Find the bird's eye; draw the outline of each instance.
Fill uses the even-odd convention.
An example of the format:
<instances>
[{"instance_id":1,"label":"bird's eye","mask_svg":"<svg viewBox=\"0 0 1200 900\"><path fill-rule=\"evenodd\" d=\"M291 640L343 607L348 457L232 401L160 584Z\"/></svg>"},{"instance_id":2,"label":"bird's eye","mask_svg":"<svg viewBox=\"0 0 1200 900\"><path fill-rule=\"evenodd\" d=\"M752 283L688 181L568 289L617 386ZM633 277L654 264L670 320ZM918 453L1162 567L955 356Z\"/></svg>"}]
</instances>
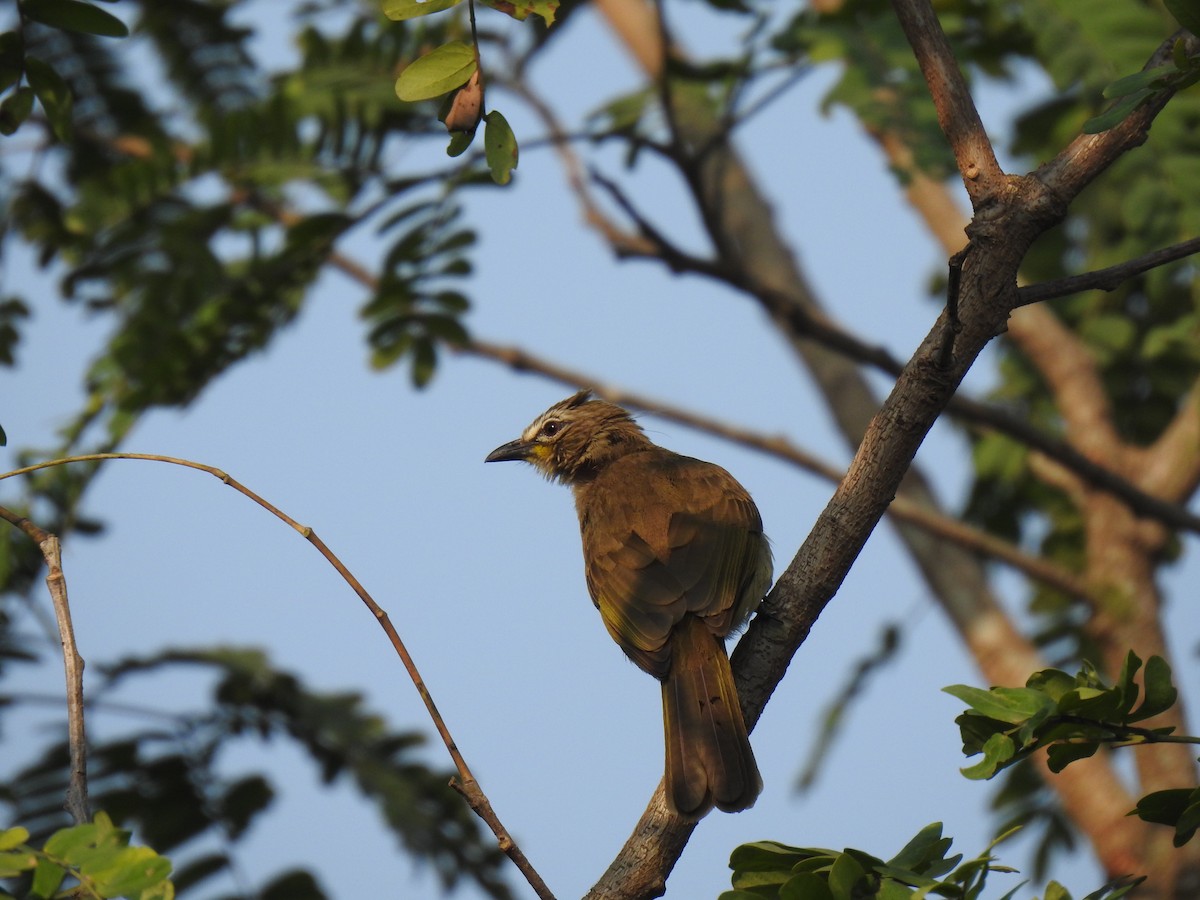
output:
<instances>
[{"instance_id":1,"label":"bird's eye","mask_svg":"<svg viewBox=\"0 0 1200 900\"><path fill-rule=\"evenodd\" d=\"M558 433L561 426L559 422L555 420L545 422L541 429L541 433L545 436L552 437Z\"/></svg>"}]
</instances>

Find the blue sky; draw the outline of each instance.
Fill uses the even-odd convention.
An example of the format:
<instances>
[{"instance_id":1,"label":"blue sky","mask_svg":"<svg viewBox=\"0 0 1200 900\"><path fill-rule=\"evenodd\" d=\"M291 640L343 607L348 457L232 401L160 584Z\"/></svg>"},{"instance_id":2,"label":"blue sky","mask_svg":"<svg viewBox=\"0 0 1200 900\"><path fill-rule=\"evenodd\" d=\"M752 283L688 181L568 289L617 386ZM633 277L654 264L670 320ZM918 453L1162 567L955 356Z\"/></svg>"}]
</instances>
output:
<instances>
[{"instance_id":1,"label":"blue sky","mask_svg":"<svg viewBox=\"0 0 1200 900\"><path fill-rule=\"evenodd\" d=\"M569 389L476 359L446 356L430 389L415 393L404 369L370 371L359 309L364 291L334 271L324 275L301 317L265 352L221 377L190 409L150 414L124 449L184 457L220 467L320 534L390 613L483 788L524 851L559 897L579 896L598 878L628 834L662 772L659 690L611 644L586 594L571 495L522 466L483 466L483 458ZM753 736L767 788L752 812L707 817L668 883L668 898L712 897L728 885L727 854L739 842L768 838L801 845L854 846L888 856L926 823L943 819L959 850L972 854L988 843L987 787L963 780L955 717L961 706L939 688L979 677L886 526L879 530L794 661ZM155 464L120 462L103 471L86 505L109 525L103 540L70 541L64 559L82 654L96 663L170 645L251 644L320 689L360 689L395 727L429 730L419 699L371 616L319 556L293 532L208 475ZM474 196L467 216L481 234L469 327L478 338L516 345L618 385L792 440L834 462L849 459L820 400L754 303L699 279L674 277L651 263L617 262L583 220L551 151L524 153L513 187ZM816 72L738 139L819 294L842 322L906 359L939 312L924 286L945 259L904 203L878 154L848 115L815 112L832 73ZM285 865L311 865L334 896L436 896L436 883L411 865L349 786L319 787L314 767L288 746L245 744L222 760L229 773L263 765L282 788L276 814L255 829L239 857L251 882ZM9 436L0 467L12 468L18 447L47 444L81 402L80 375L104 338L104 322L54 303L41 287L17 370L0 373L3 424ZM651 438L675 450L719 462L745 483L759 505L782 572L833 489L785 464L644 415ZM640 79L597 19L585 10L533 73L569 122ZM791 789L824 705L888 622L903 622L907 652L881 675L853 714L819 785L801 798ZM686 242L699 240L680 190L662 171L649 166L630 181L633 200ZM957 504L969 474L961 440L940 424L918 458L949 505ZM126 689L127 699L183 707L205 700L206 682L183 675ZM1172 614L1183 683L1195 677L1195 615L1176 606ZM1019 81L1012 93L984 92L984 118L999 130L1006 110L1039 87ZM722 21L698 17L688 23L687 43L711 49L723 39ZM491 97L522 137L540 132L512 97ZM1080 895L1099 886L1099 875L1082 859L1061 876ZM58 712L44 709L12 722L39 743ZM62 678L50 667L24 677L28 690L58 692ZM5 290L46 283L27 268L4 274ZM117 734L127 721L98 715L89 724L98 736ZM373 247L353 236L341 249L369 262ZM991 380L986 357L966 385L977 392ZM443 749L431 740L427 759L449 766ZM276 33L262 44L267 53L287 52ZM1019 601L1019 582L1003 576L1008 595ZM1168 575L1172 584L1188 583L1186 566ZM1014 847L1004 861L1026 862Z\"/></svg>"}]
</instances>

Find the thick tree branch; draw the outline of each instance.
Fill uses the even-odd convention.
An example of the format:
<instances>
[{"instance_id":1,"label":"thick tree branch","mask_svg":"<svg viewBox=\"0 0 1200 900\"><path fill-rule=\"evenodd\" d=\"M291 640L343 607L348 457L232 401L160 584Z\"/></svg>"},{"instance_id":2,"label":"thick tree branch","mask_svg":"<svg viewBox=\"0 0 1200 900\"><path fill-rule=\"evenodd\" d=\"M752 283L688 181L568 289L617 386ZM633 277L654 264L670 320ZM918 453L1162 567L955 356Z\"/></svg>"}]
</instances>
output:
<instances>
[{"instance_id":1,"label":"thick tree branch","mask_svg":"<svg viewBox=\"0 0 1200 900\"><path fill-rule=\"evenodd\" d=\"M1113 424L1113 410L1095 357L1083 343L1046 307L1027 307L1014 313L1008 324L1008 335L1039 372L1056 401L1056 406L1063 420L1070 445L1092 460L1103 460L1120 465L1124 460L1124 444Z\"/></svg>"},{"instance_id":2,"label":"thick tree branch","mask_svg":"<svg viewBox=\"0 0 1200 900\"><path fill-rule=\"evenodd\" d=\"M1147 489L1181 503L1192 496L1200 484L1200 380L1197 380L1185 396L1174 418L1154 443L1143 452L1139 461L1140 481Z\"/></svg>"}]
</instances>

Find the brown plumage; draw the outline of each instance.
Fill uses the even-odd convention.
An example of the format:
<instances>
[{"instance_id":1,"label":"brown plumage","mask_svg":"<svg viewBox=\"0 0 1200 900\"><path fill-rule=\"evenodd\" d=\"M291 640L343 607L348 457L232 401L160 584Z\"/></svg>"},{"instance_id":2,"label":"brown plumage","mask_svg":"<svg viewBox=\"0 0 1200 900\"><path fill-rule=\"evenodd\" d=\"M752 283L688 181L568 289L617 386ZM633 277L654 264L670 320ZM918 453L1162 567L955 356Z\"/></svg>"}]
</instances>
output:
<instances>
[{"instance_id":1,"label":"brown plumage","mask_svg":"<svg viewBox=\"0 0 1200 900\"><path fill-rule=\"evenodd\" d=\"M594 399L585 390L551 407L527 428L521 438L495 449L486 461L526 460L548 477L572 487L580 523L587 585L608 632L632 661L662 682L668 805L679 815L696 819L715 807L735 812L752 806L761 788L723 640L747 620L771 583L771 556L758 511L746 490L720 466L676 454L653 444L624 408Z\"/></svg>"}]
</instances>

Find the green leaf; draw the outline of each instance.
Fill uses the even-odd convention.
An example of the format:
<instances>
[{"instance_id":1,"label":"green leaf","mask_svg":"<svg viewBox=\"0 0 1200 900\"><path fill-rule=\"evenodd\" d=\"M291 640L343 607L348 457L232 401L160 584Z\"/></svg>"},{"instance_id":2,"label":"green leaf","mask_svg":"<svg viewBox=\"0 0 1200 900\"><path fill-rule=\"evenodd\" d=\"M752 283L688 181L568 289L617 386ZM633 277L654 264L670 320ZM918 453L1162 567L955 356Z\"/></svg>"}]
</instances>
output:
<instances>
[{"instance_id":1,"label":"green leaf","mask_svg":"<svg viewBox=\"0 0 1200 900\"><path fill-rule=\"evenodd\" d=\"M40 101L55 134L62 141L70 140L72 131L71 111L73 104L73 99L67 84L51 66L34 57L27 57L26 62L26 75L32 88Z\"/></svg>"},{"instance_id":2,"label":"green leaf","mask_svg":"<svg viewBox=\"0 0 1200 900\"><path fill-rule=\"evenodd\" d=\"M0 35L0 92L4 91L16 83L21 76L24 66L24 44L20 35L15 32L6 32Z\"/></svg>"},{"instance_id":3,"label":"green leaf","mask_svg":"<svg viewBox=\"0 0 1200 900\"><path fill-rule=\"evenodd\" d=\"M26 0L22 7L24 14L35 21L60 29L107 37L128 37L128 29L121 20L99 8L79 0Z\"/></svg>"},{"instance_id":4,"label":"green leaf","mask_svg":"<svg viewBox=\"0 0 1200 900\"><path fill-rule=\"evenodd\" d=\"M834 896L826 879L810 872L800 872L788 879L780 888L778 894L779 900L834 900ZM760 896L755 900L761 900Z\"/></svg>"},{"instance_id":5,"label":"green leaf","mask_svg":"<svg viewBox=\"0 0 1200 900\"><path fill-rule=\"evenodd\" d=\"M1107 86L1102 93L1106 99L1113 99L1128 96L1151 86L1157 81L1174 72L1176 68L1172 65L1164 65L1153 69L1141 71L1118 79Z\"/></svg>"},{"instance_id":6,"label":"green leaf","mask_svg":"<svg viewBox=\"0 0 1200 900\"><path fill-rule=\"evenodd\" d=\"M1160 656L1152 656L1146 664L1143 677L1145 696L1143 703L1128 719L1132 722L1140 721L1165 711L1176 703L1178 692L1172 683L1170 665Z\"/></svg>"},{"instance_id":7,"label":"green leaf","mask_svg":"<svg viewBox=\"0 0 1200 900\"><path fill-rule=\"evenodd\" d=\"M1176 827L1174 841L1177 847L1190 840L1200 822L1200 788L1178 788L1153 792L1140 798L1135 809L1128 815L1135 815L1148 822Z\"/></svg>"},{"instance_id":8,"label":"green leaf","mask_svg":"<svg viewBox=\"0 0 1200 900\"><path fill-rule=\"evenodd\" d=\"M515 135L503 115L497 111L491 111L485 117L485 131L484 138L485 156L493 181L501 185L507 184L511 179L511 174L518 164L519 151Z\"/></svg>"},{"instance_id":9,"label":"green leaf","mask_svg":"<svg viewBox=\"0 0 1200 900\"><path fill-rule=\"evenodd\" d=\"M975 711L989 718L1012 724L1020 724L1051 704L1050 698L1039 691L1028 688L1016 688L994 687L988 690L966 685L951 685L942 690L965 702Z\"/></svg>"},{"instance_id":10,"label":"green leaf","mask_svg":"<svg viewBox=\"0 0 1200 900\"><path fill-rule=\"evenodd\" d=\"M109 859L96 866L85 867L83 871L92 879L103 894L114 897L129 895L150 888L166 879L171 870L170 860L160 856L148 847L122 847Z\"/></svg>"},{"instance_id":11,"label":"green leaf","mask_svg":"<svg viewBox=\"0 0 1200 900\"><path fill-rule=\"evenodd\" d=\"M914 870L919 866L926 864L933 858L941 859L950 844L949 839L943 838L943 823L934 822L921 829L893 858L888 861L891 866Z\"/></svg>"},{"instance_id":12,"label":"green leaf","mask_svg":"<svg viewBox=\"0 0 1200 900\"><path fill-rule=\"evenodd\" d=\"M536 14L543 18L547 26L553 24L561 0L482 0L488 6L506 14L519 21L523 21L531 14Z\"/></svg>"},{"instance_id":13,"label":"green leaf","mask_svg":"<svg viewBox=\"0 0 1200 900\"><path fill-rule=\"evenodd\" d=\"M26 842L29 837L29 832L25 827L16 826L0 832L0 851L10 850L18 845Z\"/></svg>"},{"instance_id":14,"label":"green leaf","mask_svg":"<svg viewBox=\"0 0 1200 900\"><path fill-rule=\"evenodd\" d=\"M67 874L65 868L45 858L39 858L38 863L35 869L31 885L31 895L35 897L51 897L55 895Z\"/></svg>"},{"instance_id":15,"label":"green leaf","mask_svg":"<svg viewBox=\"0 0 1200 900\"><path fill-rule=\"evenodd\" d=\"M995 733L985 743L982 749L985 758L973 766L959 770L966 778L973 780L983 780L991 778L996 772L1012 759L1016 750L1015 745L1011 738L1002 733Z\"/></svg>"},{"instance_id":16,"label":"green leaf","mask_svg":"<svg viewBox=\"0 0 1200 900\"><path fill-rule=\"evenodd\" d=\"M473 48L464 42L454 41L438 47L411 63L400 75L396 82L396 94L402 101L413 102L435 98L465 84L477 68L477 62Z\"/></svg>"},{"instance_id":17,"label":"green leaf","mask_svg":"<svg viewBox=\"0 0 1200 900\"><path fill-rule=\"evenodd\" d=\"M12 850L10 851L0 851L0 878L14 877L36 866L37 858L33 853L27 850L23 851Z\"/></svg>"},{"instance_id":18,"label":"green leaf","mask_svg":"<svg viewBox=\"0 0 1200 900\"><path fill-rule=\"evenodd\" d=\"M1200 37L1200 4L1195 0L1164 0L1165 5L1181 26Z\"/></svg>"},{"instance_id":19,"label":"green leaf","mask_svg":"<svg viewBox=\"0 0 1200 900\"><path fill-rule=\"evenodd\" d=\"M467 150L471 145L474 139L475 132L453 132L446 152L448 157L455 158L459 156Z\"/></svg>"},{"instance_id":20,"label":"green leaf","mask_svg":"<svg viewBox=\"0 0 1200 900\"><path fill-rule=\"evenodd\" d=\"M436 347L432 341L427 339L415 341L412 348L413 352L412 371L412 381L415 387L423 388L431 381L436 369L437 359Z\"/></svg>"},{"instance_id":21,"label":"green leaf","mask_svg":"<svg viewBox=\"0 0 1200 900\"><path fill-rule=\"evenodd\" d=\"M384 0L383 7L383 14L392 20L401 21L432 14L451 8L459 4L463 0Z\"/></svg>"},{"instance_id":22,"label":"green leaf","mask_svg":"<svg viewBox=\"0 0 1200 900\"><path fill-rule=\"evenodd\" d=\"M1085 896L1080 900L1117 900L1125 896L1146 880L1147 875L1135 878L1129 876L1125 876L1111 881L1103 887Z\"/></svg>"},{"instance_id":23,"label":"green leaf","mask_svg":"<svg viewBox=\"0 0 1200 900\"><path fill-rule=\"evenodd\" d=\"M865 876L866 872L856 859L848 853L843 853L835 861L830 871L828 883L830 891L836 900L853 900L857 896L855 889L858 884Z\"/></svg>"},{"instance_id":24,"label":"green leaf","mask_svg":"<svg viewBox=\"0 0 1200 900\"><path fill-rule=\"evenodd\" d=\"M1200 826L1200 797L1196 796L1197 792L1193 790L1193 794L1188 805L1181 814L1176 824L1176 833L1174 837L1174 844L1178 847L1188 842Z\"/></svg>"},{"instance_id":25,"label":"green leaf","mask_svg":"<svg viewBox=\"0 0 1200 900\"><path fill-rule=\"evenodd\" d=\"M1072 762L1082 759L1089 758L1095 754L1099 745L1095 742L1082 742L1080 743L1059 743L1051 745L1047 750L1048 758L1048 766L1052 772L1057 773L1061 771Z\"/></svg>"},{"instance_id":26,"label":"green leaf","mask_svg":"<svg viewBox=\"0 0 1200 900\"><path fill-rule=\"evenodd\" d=\"M1057 669L1047 669L1036 672L1030 676L1026 683L1027 687L1045 694L1052 700L1056 702L1066 693L1076 686L1076 680L1067 673Z\"/></svg>"},{"instance_id":27,"label":"green leaf","mask_svg":"<svg viewBox=\"0 0 1200 900\"><path fill-rule=\"evenodd\" d=\"M1126 97L1120 102L1104 113L1086 121L1082 127L1083 133L1094 134L1102 132L1118 125L1146 99L1154 93L1151 89L1144 89Z\"/></svg>"},{"instance_id":28,"label":"green leaf","mask_svg":"<svg viewBox=\"0 0 1200 900\"><path fill-rule=\"evenodd\" d=\"M8 96L0 105L0 133L7 136L16 132L23 122L27 119L33 108L34 92L28 87L22 86Z\"/></svg>"},{"instance_id":29,"label":"green leaf","mask_svg":"<svg viewBox=\"0 0 1200 900\"><path fill-rule=\"evenodd\" d=\"M754 871L790 870L798 860L808 858L813 854L809 851L772 841L758 841L737 846L731 853L729 867L737 872Z\"/></svg>"}]
</instances>

